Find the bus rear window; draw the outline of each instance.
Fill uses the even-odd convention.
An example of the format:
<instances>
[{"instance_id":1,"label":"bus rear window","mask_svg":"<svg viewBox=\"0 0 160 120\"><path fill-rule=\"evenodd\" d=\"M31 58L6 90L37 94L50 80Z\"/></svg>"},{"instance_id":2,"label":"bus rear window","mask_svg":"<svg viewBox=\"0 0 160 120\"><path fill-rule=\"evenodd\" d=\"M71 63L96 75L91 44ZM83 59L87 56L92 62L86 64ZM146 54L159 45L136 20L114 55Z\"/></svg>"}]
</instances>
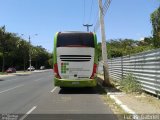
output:
<instances>
[{"instance_id":1,"label":"bus rear window","mask_svg":"<svg viewBox=\"0 0 160 120\"><path fill-rule=\"evenodd\" d=\"M76 47L80 46L89 47L93 47L93 48L95 47L94 42L94 38L93 34L87 33L60 33L58 34L57 43L57 47L65 47L74 46L72 47L76 46L74 47L78 46Z\"/></svg>"}]
</instances>

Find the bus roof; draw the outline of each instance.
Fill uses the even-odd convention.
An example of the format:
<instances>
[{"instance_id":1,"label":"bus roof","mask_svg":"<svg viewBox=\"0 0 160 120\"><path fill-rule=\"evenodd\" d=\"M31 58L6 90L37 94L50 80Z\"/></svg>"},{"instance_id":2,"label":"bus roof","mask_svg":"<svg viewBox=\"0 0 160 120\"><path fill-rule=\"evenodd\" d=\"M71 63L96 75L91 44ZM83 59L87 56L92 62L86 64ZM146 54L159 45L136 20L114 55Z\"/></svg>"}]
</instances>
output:
<instances>
[{"instance_id":1,"label":"bus roof","mask_svg":"<svg viewBox=\"0 0 160 120\"><path fill-rule=\"evenodd\" d=\"M94 33L90 32L86 32L72 31L68 31L66 32L59 32L57 36L57 40L56 38L57 41L56 46L58 47L71 46L75 46L79 45L81 46L92 47L94 48L95 46Z\"/></svg>"},{"instance_id":2,"label":"bus roof","mask_svg":"<svg viewBox=\"0 0 160 120\"><path fill-rule=\"evenodd\" d=\"M79 31L65 31L63 32L57 32L60 33L94 33L92 32Z\"/></svg>"}]
</instances>

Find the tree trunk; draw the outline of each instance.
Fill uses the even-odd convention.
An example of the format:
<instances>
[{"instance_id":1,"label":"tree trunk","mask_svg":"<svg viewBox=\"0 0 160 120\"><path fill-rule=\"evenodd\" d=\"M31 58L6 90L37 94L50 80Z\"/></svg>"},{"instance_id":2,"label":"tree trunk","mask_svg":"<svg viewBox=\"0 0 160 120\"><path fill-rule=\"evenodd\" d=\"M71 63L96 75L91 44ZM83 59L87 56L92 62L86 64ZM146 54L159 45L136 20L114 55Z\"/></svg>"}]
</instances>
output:
<instances>
[{"instance_id":1,"label":"tree trunk","mask_svg":"<svg viewBox=\"0 0 160 120\"><path fill-rule=\"evenodd\" d=\"M38 69L37 66L37 59L36 62L36 69Z\"/></svg>"},{"instance_id":2,"label":"tree trunk","mask_svg":"<svg viewBox=\"0 0 160 120\"><path fill-rule=\"evenodd\" d=\"M26 62L24 57L23 61L24 73L25 71L26 63L24 62Z\"/></svg>"},{"instance_id":3,"label":"tree trunk","mask_svg":"<svg viewBox=\"0 0 160 120\"><path fill-rule=\"evenodd\" d=\"M3 59L2 63L3 61L2 66L2 72L6 71L5 70L5 54L3 50Z\"/></svg>"}]
</instances>

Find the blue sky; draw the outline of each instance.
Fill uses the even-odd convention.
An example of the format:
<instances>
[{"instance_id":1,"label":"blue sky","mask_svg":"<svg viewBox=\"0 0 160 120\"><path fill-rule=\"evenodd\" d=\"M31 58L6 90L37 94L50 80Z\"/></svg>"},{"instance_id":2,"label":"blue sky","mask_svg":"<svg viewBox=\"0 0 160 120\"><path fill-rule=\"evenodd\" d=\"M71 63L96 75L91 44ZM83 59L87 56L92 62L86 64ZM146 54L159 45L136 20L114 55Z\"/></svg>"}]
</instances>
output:
<instances>
[{"instance_id":1,"label":"blue sky","mask_svg":"<svg viewBox=\"0 0 160 120\"><path fill-rule=\"evenodd\" d=\"M0 26L6 25L6 29L8 32L12 32L20 34L24 34L23 38L27 39L30 34L31 36L31 40L32 44L37 45L41 45L49 51L52 52L53 50L53 38L55 33L59 31L71 31L75 30L82 31L86 31L86 28L81 25L87 23L95 25L98 17L98 0L93 0L93 5L91 0L0 0ZM160 4L160 0L112 0L110 7L105 17L105 24L106 34L107 40L111 39L126 38L131 38L137 40L141 38L151 36L152 27L150 20L150 15ZM100 30L98 30L97 33L98 41L101 41ZM34 36L34 34L38 34L38 36ZM93 27L89 29L92 31ZM90 9L92 5L92 10Z\"/></svg>"}]
</instances>

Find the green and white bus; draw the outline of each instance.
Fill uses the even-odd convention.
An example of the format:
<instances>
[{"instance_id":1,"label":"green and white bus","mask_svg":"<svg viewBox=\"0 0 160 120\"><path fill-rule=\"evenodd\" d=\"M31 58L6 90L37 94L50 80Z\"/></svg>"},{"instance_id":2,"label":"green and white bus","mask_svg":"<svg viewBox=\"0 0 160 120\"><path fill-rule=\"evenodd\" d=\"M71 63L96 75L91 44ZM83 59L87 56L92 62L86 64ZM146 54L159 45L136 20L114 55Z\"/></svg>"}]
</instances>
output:
<instances>
[{"instance_id":1,"label":"green and white bus","mask_svg":"<svg viewBox=\"0 0 160 120\"><path fill-rule=\"evenodd\" d=\"M97 85L97 81L95 80L97 69L97 61L98 63L97 56L97 41L96 34L91 32L57 32L54 38L54 82L55 86L64 87L93 87Z\"/></svg>"}]
</instances>

